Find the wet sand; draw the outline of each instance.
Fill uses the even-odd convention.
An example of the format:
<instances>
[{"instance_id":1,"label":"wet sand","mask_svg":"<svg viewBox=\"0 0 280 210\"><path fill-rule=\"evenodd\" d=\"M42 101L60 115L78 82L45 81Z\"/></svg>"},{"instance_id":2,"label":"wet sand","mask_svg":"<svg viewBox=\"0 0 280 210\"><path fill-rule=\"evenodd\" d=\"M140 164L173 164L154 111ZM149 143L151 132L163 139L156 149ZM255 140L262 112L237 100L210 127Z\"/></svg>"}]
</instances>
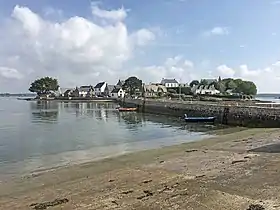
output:
<instances>
[{"instance_id":1,"label":"wet sand","mask_svg":"<svg viewBox=\"0 0 280 210\"><path fill-rule=\"evenodd\" d=\"M246 210L250 204L259 204L266 209L280 209L280 172L280 129L251 129L227 134L197 142L128 154L114 158L55 169L47 172L40 172L27 176L0 183L0 209L22 210L27 209L64 209L68 210L101 209L176 209L221 210L227 209Z\"/></svg>"}]
</instances>

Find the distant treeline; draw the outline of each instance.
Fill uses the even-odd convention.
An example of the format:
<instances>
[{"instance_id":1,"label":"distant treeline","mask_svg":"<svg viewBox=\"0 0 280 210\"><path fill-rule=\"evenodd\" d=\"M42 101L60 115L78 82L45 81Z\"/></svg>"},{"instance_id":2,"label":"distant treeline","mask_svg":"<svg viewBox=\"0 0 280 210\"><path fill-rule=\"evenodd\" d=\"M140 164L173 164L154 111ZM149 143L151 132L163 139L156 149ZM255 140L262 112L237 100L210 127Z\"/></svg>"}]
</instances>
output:
<instances>
[{"instance_id":1,"label":"distant treeline","mask_svg":"<svg viewBox=\"0 0 280 210\"><path fill-rule=\"evenodd\" d=\"M0 93L0 97L32 97L36 96L36 94L30 93Z\"/></svg>"}]
</instances>

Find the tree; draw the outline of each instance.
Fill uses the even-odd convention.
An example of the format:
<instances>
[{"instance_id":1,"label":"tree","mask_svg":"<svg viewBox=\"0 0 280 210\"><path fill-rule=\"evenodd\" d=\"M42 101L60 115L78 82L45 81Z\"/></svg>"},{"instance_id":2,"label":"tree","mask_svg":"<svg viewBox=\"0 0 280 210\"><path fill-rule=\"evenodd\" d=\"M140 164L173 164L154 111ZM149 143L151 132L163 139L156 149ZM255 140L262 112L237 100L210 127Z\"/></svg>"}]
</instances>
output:
<instances>
[{"instance_id":1,"label":"tree","mask_svg":"<svg viewBox=\"0 0 280 210\"><path fill-rule=\"evenodd\" d=\"M209 85L207 81L207 80L204 79L200 81L200 85L205 85L203 86L208 85Z\"/></svg>"},{"instance_id":2,"label":"tree","mask_svg":"<svg viewBox=\"0 0 280 210\"><path fill-rule=\"evenodd\" d=\"M57 91L59 87L57 79L49 77L42 77L44 78L37 79L33 82L31 84L29 90L31 92L37 93L38 97L39 96L43 94L47 94L51 92L52 91Z\"/></svg>"},{"instance_id":3,"label":"tree","mask_svg":"<svg viewBox=\"0 0 280 210\"><path fill-rule=\"evenodd\" d=\"M168 92L172 94L177 94L177 91L174 89L168 89Z\"/></svg>"},{"instance_id":4,"label":"tree","mask_svg":"<svg viewBox=\"0 0 280 210\"><path fill-rule=\"evenodd\" d=\"M134 95L137 91L142 92L142 80L141 80L134 76L132 76L125 80L123 87L124 89L128 91L130 95Z\"/></svg>"},{"instance_id":5,"label":"tree","mask_svg":"<svg viewBox=\"0 0 280 210\"><path fill-rule=\"evenodd\" d=\"M227 89L232 90L235 92L237 87L237 85L235 81L234 80L230 80L227 84Z\"/></svg>"},{"instance_id":6,"label":"tree","mask_svg":"<svg viewBox=\"0 0 280 210\"><path fill-rule=\"evenodd\" d=\"M192 87L196 85L199 85L200 84L198 80L194 80L190 83L190 87Z\"/></svg>"},{"instance_id":7,"label":"tree","mask_svg":"<svg viewBox=\"0 0 280 210\"><path fill-rule=\"evenodd\" d=\"M182 87L180 92L182 93L180 94L191 95L192 94L191 89L190 87Z\"/></svg>"}]
</instances>

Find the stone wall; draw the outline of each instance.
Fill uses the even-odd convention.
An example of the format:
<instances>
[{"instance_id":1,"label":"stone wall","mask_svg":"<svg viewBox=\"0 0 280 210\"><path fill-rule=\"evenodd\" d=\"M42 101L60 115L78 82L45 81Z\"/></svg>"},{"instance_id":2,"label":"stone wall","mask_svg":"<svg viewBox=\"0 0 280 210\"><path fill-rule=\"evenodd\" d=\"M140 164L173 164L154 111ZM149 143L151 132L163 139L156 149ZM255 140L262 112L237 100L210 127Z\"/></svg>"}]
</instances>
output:
<instances>
[{"instance_id":1,"label":"stone wall","mask_svg":"<svg viewBox=\"0 0 280 210\"><path fill-rule=\"evenodd\" d=\"M233 105L227 105L220 103L199 103L191 102L185 103L173 101L144 100L137 100L125 99L122 103L127 106L135 106L139 108L139 111L157 114L171 115L180 117L186 114L189 116L217 116L217 123L232 125L236 126L257 127L280 127L280 108L276 108L255 106L246 106L245 104Z\"/></svg>"}]
</instances>

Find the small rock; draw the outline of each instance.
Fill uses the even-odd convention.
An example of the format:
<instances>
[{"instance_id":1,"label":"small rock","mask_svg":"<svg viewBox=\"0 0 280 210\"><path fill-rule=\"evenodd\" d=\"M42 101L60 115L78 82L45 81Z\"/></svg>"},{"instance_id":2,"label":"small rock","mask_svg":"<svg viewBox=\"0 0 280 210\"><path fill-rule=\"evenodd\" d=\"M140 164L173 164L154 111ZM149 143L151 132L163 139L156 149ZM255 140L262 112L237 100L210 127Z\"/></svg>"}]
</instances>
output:
<instances>
[{"instance_id":1,"label":"small rock","mask_svg":"<svg viewBox=\"0 0 280 210\"><path fill-rule=\"evenodd\" d=\"M141 183L145 183L145 184L153 181L151 180L146 180Z\"/></svg>"},{"instance_id":2,"label":"small rock","mask_svg":"<svg viewBox=\"0 0 280 210\"><path fill-rule=\"evenodd\" d=\"M145 196L153 196L153 193L148 190L146 190L142 191L147 195Z\"/></svg>"},{"instance_id":3,"label":"small rock","mask_svg":"<svg viewBox=\"0 0 280 210\"><path fill-rule=\"evenodd\" d=\"M133 193L133 190L130 190L126 191L120 193L122 194L128 194Z\"/></svg>"},{"instance_id":4,"label":"small rock","mask_svg":"<svg viewBox=\"0 0 280 210\"><path fill-rule=\"evenodd\" d=\"M244 162L248 162L247 161L243 159L244 160L236 160L232 161L232 164L240 163Z\"/></svg>"},{"instance_id":5,"label":"small rock","mask_svg":"<svg viewBox=\"0 0 280 210\"><path fill-rule=\"evenodd\" d=\"M33 207L33 209L38 210L43 210L49 208L47 207L52 207L63 204L68 202L70 201L66 198L62 199L55 199L55 200L50 202L36 203L31 204L30 207Z\"/></svg>"},{"instance_id":6,"label":"small rock","mask_svg":"<svg viewBox=\"0 0 280 210\"><path fill-rule=\"evenodd\" d=\"M203 174L204 175L196 175L195 178L201 178L207 176Z\"/></svg>"},{"instance_id":7,"label":"small rock","mask_svg":"<svg viewBox=\"0 0 280 210\"><path fill-rule=\"evenodd\" d=\"M159 162L159 163L163 163L166 162L162 160L160 161Z\"/></svg>"},{"instance_id":8,"label":"small rock","mask_svg":"<svg viewBox=\"0 0 280 210\"><path fill-rule=\"evenodd\" d=\"M109 182L114 182L116 180L110 179Z\"/></svg>"},{"instance_id":9,"label":"small rock","mask_svg":"<svg viewBox=\"0 0 280 210\"><path fill-rule=\"evenodd\" d=\"M190 150L184 151L188 153L199 151L195 149L191 150Z\"/></svg>"}]
</instances>

